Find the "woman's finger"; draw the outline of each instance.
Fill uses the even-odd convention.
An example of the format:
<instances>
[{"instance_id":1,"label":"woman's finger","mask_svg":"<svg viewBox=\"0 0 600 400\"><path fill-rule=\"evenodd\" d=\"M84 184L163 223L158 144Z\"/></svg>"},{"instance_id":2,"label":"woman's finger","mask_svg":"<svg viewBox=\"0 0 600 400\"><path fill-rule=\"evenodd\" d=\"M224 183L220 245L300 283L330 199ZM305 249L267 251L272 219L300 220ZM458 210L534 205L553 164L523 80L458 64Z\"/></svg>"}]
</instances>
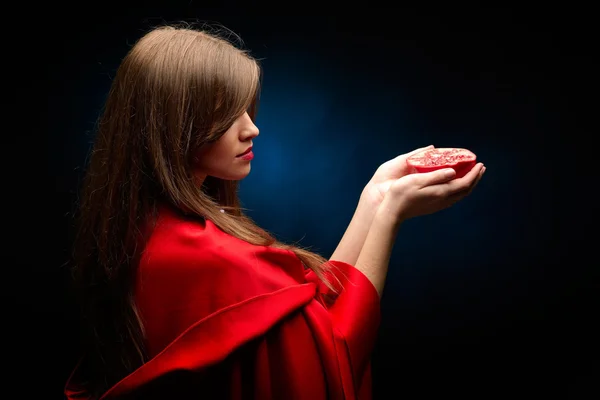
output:
<instances>
[{"instance_id":1,"label":"woman's finger","mask_svg":"<svg viewBox=\"0 0 600 400\"><path fill-rule=\"evenodd\" d=\"M433 197L442 198L448 198L455 195L466 193L475 181L481 170L482 164L477 164L463 177L454 179L450 178L445 181L441 179L435 183L426 184L421 186L423 191L427 191L427 194ZM416 176L433 174L435 172L447 171L445 169L427 173L417 174ZM427 182L434 182L434 179L429 178L424 181Z\"/></svg>"},{"instance_id":2,"label":"woman's finger","mask_svg":"<svg viewBox=\"0 0 600 400\"><path fill-rule=\"evenodd\" d=\"M473 186L480 175L483 168L483 163L477 163L465 176L453 180L447 184L448 188L448 195L452 195L466 191L467 191Z\"/></svg>"},{"instance_id":3,"label":"woman's finger","mask_svg":"<svg viewBox=\"0 0 600 400\"><path fill-rule=\"evenodd\" d=\"M451 168L442 169L433 171L410 175L418 187L422 188L426 188L434 186L442 185L442 184L446 185L455 178L456 174L455 170Z\"/></svg>"},{"instance_id":4,"label":"woman's finger","mask_svg":"<svg viewBox=\"0 0 600 400\"><path fill-rule=\"evenodd\" d=\"M481 168L479 175L477 176L475 180L467 190L457 192L457 193L452 194L448 197L448 201L449 205L451 205L466 197L471 194L473 190L477 185L481 179L485 171L485 168Z\"/></svg>"}]
</instances>

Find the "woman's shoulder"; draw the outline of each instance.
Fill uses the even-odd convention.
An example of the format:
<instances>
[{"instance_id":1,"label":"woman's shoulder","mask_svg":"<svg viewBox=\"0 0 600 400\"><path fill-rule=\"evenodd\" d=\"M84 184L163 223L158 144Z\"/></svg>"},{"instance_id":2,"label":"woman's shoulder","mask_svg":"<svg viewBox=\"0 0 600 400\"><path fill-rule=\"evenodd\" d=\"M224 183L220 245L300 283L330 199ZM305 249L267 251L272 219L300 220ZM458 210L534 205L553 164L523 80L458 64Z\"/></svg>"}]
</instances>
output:
<instances>
[{"instance_id":1,"label":"woman's shoulder","mask_svg":"<svg viewBox=\"0 0 600 400\"><path fill-rule=\"evenodd\" d=\"M146 273L162 271L170 276L178 276L177 271L187 276L191 272L196 276L201 275L217 281L244 281L247 286L260 282L260 287L266 284L270 288L280 287L306 282L302 263L291 251L248 243L223 231L210 220L187 216L169 207L161 207L155 225L142 254L140 269Z\"/></svg>"},{"instance_id":2,"label":"woman's shoulder","mask_svg":"<svg viewBox=\"0 0 600 400\"><path fill-rule=\"evenodd\" d=\"M196 257L201 253L206 254L213 252L222 252L233 247L238 249L252 246L251 244L238 240L219 229L212 221L185 214L170 206L162 204L158 208L158 213L144 248L144 254L151 255L153 259L164 257L171 258L181 256L185 259L186 255Z\"/></svg>"}]
</instances>

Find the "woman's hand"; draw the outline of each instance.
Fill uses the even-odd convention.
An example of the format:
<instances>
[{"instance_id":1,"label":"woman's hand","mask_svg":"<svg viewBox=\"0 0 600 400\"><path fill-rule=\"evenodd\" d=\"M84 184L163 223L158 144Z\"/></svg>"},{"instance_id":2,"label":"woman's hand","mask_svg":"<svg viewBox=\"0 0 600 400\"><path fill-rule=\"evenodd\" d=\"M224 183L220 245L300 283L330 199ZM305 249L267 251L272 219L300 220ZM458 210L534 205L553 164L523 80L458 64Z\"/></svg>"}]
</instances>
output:
<instances>
[{"instance_id":1,"label":"woman's hand","mask_svg":"<svg viewBox=\"0 0 600 400\"><path fill-rule=\"evenodd\" d=\"M406 159L415 152L434 147L429 146L406 153L386 162L379 167L373 177L363 190L357 207L349 225L330 259L342 261L352 265L356 263L374 218L378 214L384 214L382 218L390 218L399 220L408 218L412 215L426 213L436 207L443 208L445 200L447 205L465 196L474 188L474 184L470 180L473 174L477 175L480 170L480 165L476 165L470 173L447 186L440 186L436 189L430 184L429 192L437 190L440 197L436 202L430 192L427 198L427 191L419 191L427 186L419 186L443 173L439 171L414 175L406 163ZM444 198L444 193L454 192L456 196L449 198ZM386 196L388 191L394 185L394 194ZM380 210L382 203L387 196L387 204ZM447 182L456 175L452 175L452 177L444 178L443 182ZM419 198L423 199L424 204L418 204ZM461 192L462 187L467 187L466 192ZM450 171L455 174L454 170ZM401 193L404 189L405 193Z\"/></svg>"},{"instance_id":2,"label":"woman's hand","mask_svg":"<svg viewBox=\"0 0 600 400\"><path fill-rule=\"evenodd\" d=\"M406 163L406 159L412 155L426 149L433 148L435 146L431 145L423 148L416 149L408 153L400 155L380 165L371 179L363 190L362 198L373 207L377 208L382 201L388 189L393 182L413 172Z\"/></svg>"},{"instance_id":3,"label":"woman's hand","mask_svg":"<svg viewBox=\"0 0 600 400\"><path fill-rule=\"evenodd\" d=\"M477 163L464 177L455 179L456 172L452 168L423 173L418 173L406 175L390 183L386 182L382 188L385 194L377 213L384 214L399 224L403 221L414 217L431 214L449 207L470 194L480 180L485 170L483 163Z\"/></svg>"}]
</instances>

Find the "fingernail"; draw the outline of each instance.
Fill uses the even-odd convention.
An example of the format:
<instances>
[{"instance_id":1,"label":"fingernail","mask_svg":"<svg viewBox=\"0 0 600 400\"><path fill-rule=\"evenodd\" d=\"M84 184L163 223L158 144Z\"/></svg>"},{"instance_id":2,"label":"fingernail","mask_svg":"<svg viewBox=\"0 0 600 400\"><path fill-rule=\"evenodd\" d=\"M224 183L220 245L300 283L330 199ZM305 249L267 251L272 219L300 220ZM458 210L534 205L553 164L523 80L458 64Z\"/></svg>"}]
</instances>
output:
<instances>
[{"instance_id":1,"label":"fingernail","mask_svg":"<svg viewBox=\"0 0 600 400\"><path fill-rule=\"evenodd\" d=\"M447 169L444 171L444 175L447 177L451 177L455 175L455 173L454 169Z\"/></svg>"}]
</instances>

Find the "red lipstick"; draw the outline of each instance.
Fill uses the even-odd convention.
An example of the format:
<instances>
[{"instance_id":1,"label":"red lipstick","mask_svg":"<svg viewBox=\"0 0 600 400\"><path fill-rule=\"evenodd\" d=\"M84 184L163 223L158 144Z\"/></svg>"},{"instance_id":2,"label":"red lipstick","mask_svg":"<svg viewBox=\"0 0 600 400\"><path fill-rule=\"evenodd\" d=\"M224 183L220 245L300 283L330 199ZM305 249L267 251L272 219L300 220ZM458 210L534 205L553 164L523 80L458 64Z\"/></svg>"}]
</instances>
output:
<instances>
[{"instance_id":1,"label":"red lipstick","mask_svg":"<svg viewBox=\"0 0 600 400\"><path fill-rule=\"evenodd\" d=\"M251 160L254 156L252 152L252 146L246 150L246 151L241 154L236 157L238 157L245 160Z\"/></svg>"}]
</instances>

